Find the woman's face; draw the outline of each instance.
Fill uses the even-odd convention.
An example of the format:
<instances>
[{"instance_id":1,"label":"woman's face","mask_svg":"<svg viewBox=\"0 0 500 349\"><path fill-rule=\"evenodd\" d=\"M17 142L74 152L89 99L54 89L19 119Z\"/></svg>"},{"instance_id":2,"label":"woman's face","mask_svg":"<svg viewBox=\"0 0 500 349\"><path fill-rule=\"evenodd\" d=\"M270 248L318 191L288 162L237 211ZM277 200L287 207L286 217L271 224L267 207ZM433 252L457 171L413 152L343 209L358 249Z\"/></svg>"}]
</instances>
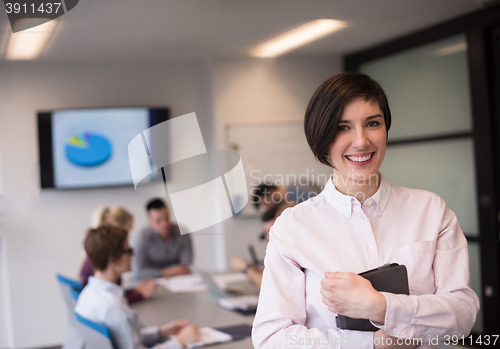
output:
<instances>
[{"instance_id":1,"label":"woman's face","mask_svg":"<svg viewBox=\"0 0 500 349\"><path fill-rule=\"evenodd\" d=\"M370 180L370 175L376 175L383 161L385 155L387 135L384 118L378 103L373 103L362 98L356 98L346 104L340 119L336 135L329 149L330 160L338 175L342 176L344 180L348 179L358 181Z\"/></svg>"},{"instance_id":2,"label":"woman's face","mask_svg":"<svg viewBox=\"0 0 500 349\"><path fill-rule=\"evenodd\" d=\"M133 221L134 220L130 219L128 220L127 221L127 222L122 228L128 232L130 231L133 225Z\"/></svg>"}]
</instances>

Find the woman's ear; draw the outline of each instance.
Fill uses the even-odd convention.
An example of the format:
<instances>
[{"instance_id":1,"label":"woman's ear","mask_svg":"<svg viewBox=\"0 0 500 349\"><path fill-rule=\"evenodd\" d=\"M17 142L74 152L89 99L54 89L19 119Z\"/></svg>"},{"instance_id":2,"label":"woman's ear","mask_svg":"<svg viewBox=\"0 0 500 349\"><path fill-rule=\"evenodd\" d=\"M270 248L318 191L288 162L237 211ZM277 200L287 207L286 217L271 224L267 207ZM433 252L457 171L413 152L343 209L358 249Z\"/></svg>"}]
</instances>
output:
<instances>
[{"instance_id":1,"label":"woman's ear","mask_svg":"<svg viewBox=\"0 0 500 349\"><path fill-rule=\"evenodd\" d=\"M108 265L107 269L109 269L114 270L116 267L118 263L118 260L114 259L110 259L108 263Z\"/></svg>"}]
</instances>

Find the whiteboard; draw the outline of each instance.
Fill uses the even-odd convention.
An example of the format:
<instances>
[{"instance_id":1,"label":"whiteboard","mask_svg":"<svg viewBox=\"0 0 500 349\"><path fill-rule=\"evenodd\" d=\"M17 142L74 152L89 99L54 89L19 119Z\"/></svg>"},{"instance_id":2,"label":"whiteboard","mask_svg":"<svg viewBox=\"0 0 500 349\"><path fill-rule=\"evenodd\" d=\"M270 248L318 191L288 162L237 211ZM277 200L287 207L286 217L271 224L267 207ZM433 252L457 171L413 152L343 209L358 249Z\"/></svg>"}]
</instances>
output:
<instances>
[{"instance_id":1,"label":"whiteboard","mask_svg":"<svg viewBox=\"0 0 500 349\"><path fill-rule=\"evenodd\" d=\"M262 124L236 124L227 126L226 131L227 148L238 152L241 156L249 191L263 180L268 183L273 183L279 185L299 185L314 184L323 187L333 171L330 167L322 164L316 160L306 141L302 122L283 122L285 123Z\"/></svg>"}]
</instances>

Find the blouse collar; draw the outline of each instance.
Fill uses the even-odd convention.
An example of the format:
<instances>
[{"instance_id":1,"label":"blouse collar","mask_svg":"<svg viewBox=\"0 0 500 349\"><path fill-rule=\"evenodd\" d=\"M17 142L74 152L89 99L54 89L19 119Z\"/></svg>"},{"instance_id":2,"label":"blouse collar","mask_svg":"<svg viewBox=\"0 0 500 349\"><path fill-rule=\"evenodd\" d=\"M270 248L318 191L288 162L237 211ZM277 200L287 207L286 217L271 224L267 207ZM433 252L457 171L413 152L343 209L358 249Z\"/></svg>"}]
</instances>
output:
<instances>
[{"instance_id":1,"label":"blouse collar","mask_svg":"<svg viewBox=\"0 0 500 349\"><path fill-rule=\"evenodd\" d=\"M91 276L90 275L88 284L92 286L98 288L103 289L116 295L122 297L124 297L124 289L120 286L116 284L103 279L97 278L93 276Z\"/></svg>"},{"instance_id":2,"label":"blouse collar","mask_svg":"<svg viewBox=\"0 0 500 349\"><path fill-rule=\"evenodd\" d=\"M354 197L345 195L338 191L332 181L332 177L330 177L322 193L328 202L349 219L351 216L353 203L360 204L358 200ZM381 182L379 188L375 194L369 198L365 200L364 204L371 204L373 201L377 206L377 212L381 217L386 204L387 204L390 192L390 185L384 176L381 174Z\"/></svg>"}]
</instances>

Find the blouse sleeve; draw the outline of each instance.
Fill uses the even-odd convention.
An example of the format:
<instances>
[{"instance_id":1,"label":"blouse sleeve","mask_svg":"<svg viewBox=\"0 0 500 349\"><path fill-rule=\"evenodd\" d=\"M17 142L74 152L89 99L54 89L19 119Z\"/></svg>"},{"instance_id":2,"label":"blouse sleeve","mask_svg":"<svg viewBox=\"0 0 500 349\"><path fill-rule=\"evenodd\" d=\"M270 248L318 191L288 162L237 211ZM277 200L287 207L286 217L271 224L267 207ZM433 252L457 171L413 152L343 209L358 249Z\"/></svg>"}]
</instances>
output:
<instances>
[{"instance_id":1,"label":"blouse sleeve","mask_svg":"<svg viewBox=\"0 0 500 349\"><path fill-rule=\"evenodd\" d=\"M468 336L475 321L479 306L479 299L470 286L468 249L467 242L460 227L456 216L439 196L434 195L434 202L437 222L439 230L432 267L434 272L435 293L420 295L397 295L383 292L387 302L387 309L383 328L389 335L406 338L424 338L447 335Z\"/></svg>"},{"instance_id":2,"label":"blouse sleeve","mask_svg":"<svg viewBox=\"0 0 500 349\"><path fill-rule=\"evenodd\" d=\"M332 329L321 331L317 328L309 328L305 327L306 315L305 275L302 267L294 260L295 237L292 230L286 224L286 214L283 214L276 222L271 230L269 243L267 248L264 262L265 266L258 307L253 326L252 337L254 347L258 349L268 348L272 349L297 347L318 348L354 348L358 349L373 348L373 332L343 331Z\"/></svg>"}]
</instances>

